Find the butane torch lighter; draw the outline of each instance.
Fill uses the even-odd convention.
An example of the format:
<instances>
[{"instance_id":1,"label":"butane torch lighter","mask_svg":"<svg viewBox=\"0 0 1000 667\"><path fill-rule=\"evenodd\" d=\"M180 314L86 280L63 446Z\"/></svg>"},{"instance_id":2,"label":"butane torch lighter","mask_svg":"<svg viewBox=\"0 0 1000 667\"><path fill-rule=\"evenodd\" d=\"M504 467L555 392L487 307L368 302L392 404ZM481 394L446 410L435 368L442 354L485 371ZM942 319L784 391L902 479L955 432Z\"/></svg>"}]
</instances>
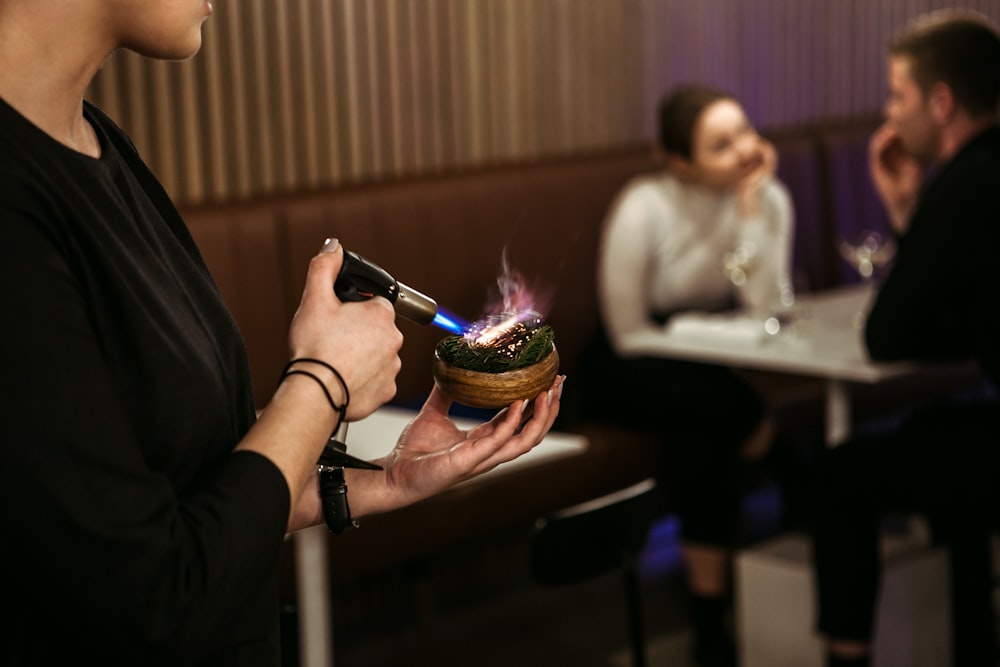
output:
<instances>
[{"instance_id":1,"label":"butane torch lighter","mask_svg":"<svg viewBox=\"0 0 1000 667\"><path fill-rule=\"evenodd\" d=\"M335 294L343 301L360 301L377 296L389 299L398 315L419 324L432 324L438 311L437 301L396 280L382 268L354 253L345 249L343 265L334 285Z\"/></svg>"},{"instance_id":2,"label":"butane torch lighter","mask_svg":"<svg viewBox=\"0 0 1000 667\"><path fill-rule=\"evenodd\" d=\"M355 253L345 249L343 264L334 284L334 292L341 301L361 301L378 296L388 299L393 305L397 315L422 325L435 324L456 333L461 331L461 326L439 313L436 301L422 293L396 280L385 270ZM346 439L348 423L343 420L327 443L318 462L324 516L331 531L338 533L345 527L344 517L350 517L342 468L382 469L379 465L362 460L347 453Z\"/></svg>"}]
</instances>

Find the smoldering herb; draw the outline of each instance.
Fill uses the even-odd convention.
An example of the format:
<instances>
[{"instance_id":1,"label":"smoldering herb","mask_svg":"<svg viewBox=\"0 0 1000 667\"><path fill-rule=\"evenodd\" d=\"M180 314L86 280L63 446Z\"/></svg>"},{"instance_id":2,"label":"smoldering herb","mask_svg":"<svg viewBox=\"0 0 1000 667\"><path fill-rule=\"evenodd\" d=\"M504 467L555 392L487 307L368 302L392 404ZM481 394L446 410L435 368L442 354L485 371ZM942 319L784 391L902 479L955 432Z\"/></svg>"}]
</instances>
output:
<instances>
[{"instance_id":1,"label":"smoldering herb","mask_svg":"<svg viewBox=\"0 0 1000 667\"><path fill-rule=\"evenodd\" d=\"M439 358L453 366L474 371L496 373L513 370L531 365L541 360L553 349L554 333L550 325L530 326L523 323L518 323L484 343L478 343L463 336L457 335L447 337L437 345L436 351Z\"/></svg>"}]
</instances>

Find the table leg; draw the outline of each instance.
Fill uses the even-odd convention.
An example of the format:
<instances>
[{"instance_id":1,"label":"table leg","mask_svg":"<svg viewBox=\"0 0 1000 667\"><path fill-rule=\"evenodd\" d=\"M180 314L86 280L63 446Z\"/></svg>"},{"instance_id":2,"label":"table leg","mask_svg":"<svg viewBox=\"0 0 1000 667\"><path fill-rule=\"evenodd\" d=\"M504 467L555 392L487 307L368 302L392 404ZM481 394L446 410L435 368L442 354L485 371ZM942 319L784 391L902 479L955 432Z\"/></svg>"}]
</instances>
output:
<instances>
[{"instance_id":1,"label":"table leg","mask_svg":"<svg viewBox=\"0 0 1000 667\"><path fill-rule=\"evenodd\" d=\"M303 667L333 667L332 636L332 621L327 573L327 548L328 530L324 524L294 532L296 584L297 591L300 658L299 664Z\"/></svg>"},{"instance_id":2,"label":"table leg","mask_svg":"<svg viewBox=\"0 0 1000 667\"><path fill-rule=\"evenodd\" d=\"M851 428L851 408L849 392L846 382L836 379L826 379L826 443L828 447L838 446L846 440L850 434Z\"/></svg>"}]
</instances>

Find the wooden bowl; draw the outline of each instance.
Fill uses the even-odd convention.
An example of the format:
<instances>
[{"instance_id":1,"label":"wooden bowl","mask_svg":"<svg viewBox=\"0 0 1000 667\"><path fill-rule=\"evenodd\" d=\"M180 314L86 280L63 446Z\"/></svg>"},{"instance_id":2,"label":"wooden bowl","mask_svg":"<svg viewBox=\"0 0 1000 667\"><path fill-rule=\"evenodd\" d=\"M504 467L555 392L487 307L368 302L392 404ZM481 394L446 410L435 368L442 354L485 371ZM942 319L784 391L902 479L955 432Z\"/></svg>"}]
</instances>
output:
<instances>
[{"instance_id":1,"label":"wooden bowl","mask_svg":"<svg viewBox=\"0 0 1000 667\"><path fill-rule=\"evenodd\" d=\"M554 345L550 353L532 365L508 371L494 373L464 369L443 361L436 352L431 371L436 385L453 400L466 406L480 408L503 408L518 400L534 398L553 384L559 368L559 355Z\"/></svg>"}]
</instances>

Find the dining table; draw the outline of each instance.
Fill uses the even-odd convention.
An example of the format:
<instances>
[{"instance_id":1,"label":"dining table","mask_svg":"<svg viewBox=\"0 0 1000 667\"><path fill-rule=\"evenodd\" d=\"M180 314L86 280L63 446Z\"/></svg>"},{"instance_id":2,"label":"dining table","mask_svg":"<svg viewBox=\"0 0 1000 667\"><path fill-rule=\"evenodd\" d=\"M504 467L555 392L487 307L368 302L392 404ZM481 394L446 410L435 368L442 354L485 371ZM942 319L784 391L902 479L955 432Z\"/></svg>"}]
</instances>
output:
<instances>
[{"instance_id":1,"label":"dining table","mask_svg":"<svg viewBox=\"0 0 1000 667\"><path fill-rule=\"evenodd\" d=\"M823 380L825 409L825 440L828 447L837 447L853 433L851 392L860 385L874 386L898 379L932 392L948 392L957 380L967 386L982 376L974 364L933 364L919 361L881 362L870 359L864 339L864 324L876 293L877 281L864 282L795 296L794 306L786 312L762 316L741 312L684 315L666 330L663 355L741 368L809 376ZM821 664L823 652L821 639L815 634L815 604L809 535L791 531L740 549L735 556L735 603L742 665L772 665L776 654L791 656L794 664ZM948 646L947 614L939 611L948 607L947 551L932 544L925 518L918 513L902 517L906 522L881 538L880 550L887 564L878 618L908 630L884 634L877 641L894 655L910 655L919 645L918 655L936 655L939 646ZM918 642L910 625L924 635ZM931 383L916 382L927 377Z\"/></svg>"},{"instance_id":2,"label":"dining table","mask_svg":"<svg viewBox=\"0 0 1000 667\"><path fill-rule=\"evenodd\" d=\"M333 641L333 627L329 583L327 572L329 566L328 551L329 531L324 524L293 532L289 538L294 541L294 567L298 602L299 664L303 667L330 667L334 664ZM364 419L350 424L345 438L348 454L367 461L375 460L389 453L406 426L413 420L417 413L412 409L387 405L382 407ZM540 442L526 453L479 476L461 483L468 485L560 459L583 455L588 447L587 439L581 435L551 431ZM459 428L470 429L481 422L465 417L453 416L452 420Z\"/></svg>"},{"instance_id":3,"label":"dining table","mask_svg":"<svg viewBox=\"0 0 1000 667\"><path fill-rule=\"evenodd\" d=\"M806 376L823 380L824 394L825 442L832 447L844 442L852 430L851 388L858 384L873 385L927 371L926 365L910 362L876 362L868 356L863 338L863 325L874 294L876 281L865 282L796 295L794 304L781 312L764 315L737 310L718 313L690 312L672 316L657 347L658 353L677 359L711 363L733 367ZM317 526L293 533L299 616L300 664L306 667L328 667L333 665L332 624L327 574L328 560L328 536L326 526ZM412 409L385 406L363 421L351 424L347 441L349 454L371 461L386 454L415 413ZM586 438L575 434L551 432L532 451L464 484L474 484L488 476L508 474L523 467L581 454L588 448ZM474 421L455 419L461 428L473 426Z\"/></svg>"},{"instance_id":4,"label":"dining table","mask_svg":"<svg viewBox=\"0 0 1000 667\"><path fill-rule=\"evenodd\" d=\"M716 313L685 313L671 318L657 352L673 358L717 364L733 367L808 376L822 380L824 385L825 440L828 445L835 446L845 440L850 433L852 423L850 389L852 383L875 384L921 371L921 365L910 362L876 362L869 357L863 338L864 321L874 295L874 282L864 282L840 287L797 295L793 305L778 312L761 315L738 310Z\"/></svg>"}]
</instances>

